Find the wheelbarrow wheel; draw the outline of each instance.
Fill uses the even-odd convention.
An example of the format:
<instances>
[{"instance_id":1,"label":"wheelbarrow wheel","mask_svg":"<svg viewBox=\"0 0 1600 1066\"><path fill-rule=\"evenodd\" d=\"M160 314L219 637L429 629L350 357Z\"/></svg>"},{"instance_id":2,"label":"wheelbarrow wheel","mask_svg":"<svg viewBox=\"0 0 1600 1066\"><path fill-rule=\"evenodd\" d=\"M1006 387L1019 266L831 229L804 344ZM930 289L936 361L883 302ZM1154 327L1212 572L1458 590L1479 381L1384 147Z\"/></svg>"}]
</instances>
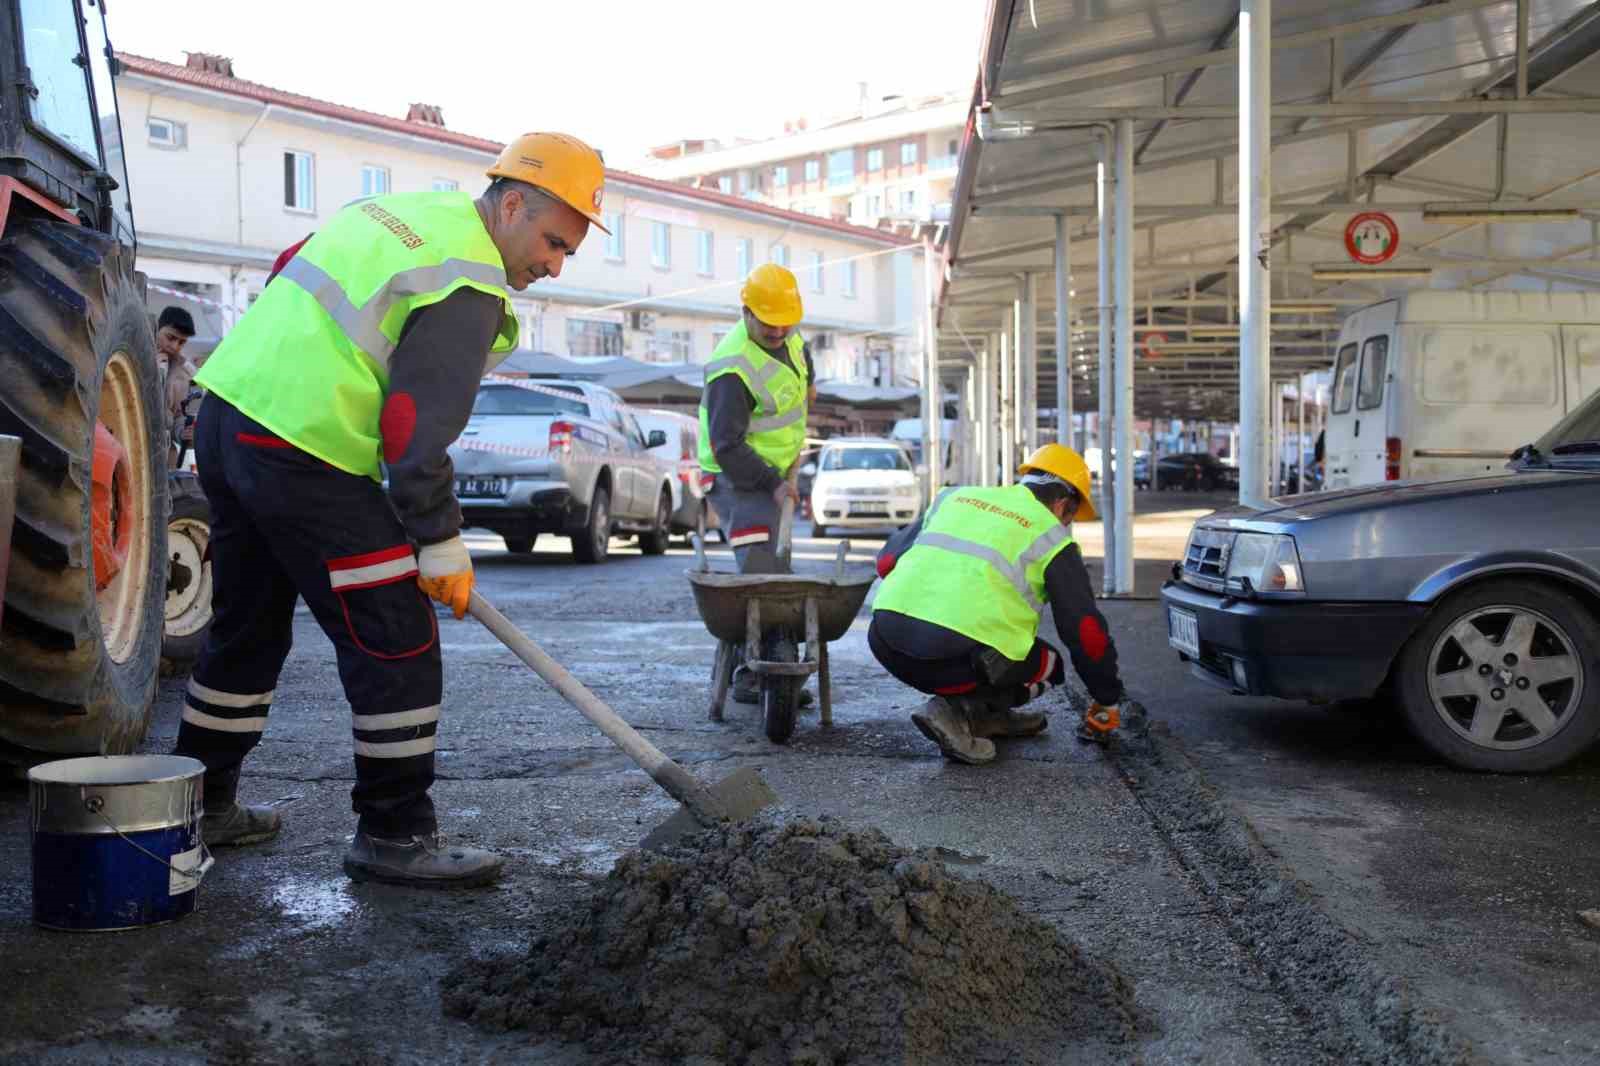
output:
<instances>
[{"instance_id":1,"label":"wheelbarrow wheel","mask_svg":"<svg viewBox=\"0 0 1600 1066\"><path fill-rule=\"evenodd\" d=\"M795 728L800 690L804 679L798 676L765 673L761 678L761 698L766 735L772 742L782 744L791 738ZM798 662L798 645L788 634L776 633L765 639L763 655L767 661L789 663Z\"/></svg>"}]
</instances>

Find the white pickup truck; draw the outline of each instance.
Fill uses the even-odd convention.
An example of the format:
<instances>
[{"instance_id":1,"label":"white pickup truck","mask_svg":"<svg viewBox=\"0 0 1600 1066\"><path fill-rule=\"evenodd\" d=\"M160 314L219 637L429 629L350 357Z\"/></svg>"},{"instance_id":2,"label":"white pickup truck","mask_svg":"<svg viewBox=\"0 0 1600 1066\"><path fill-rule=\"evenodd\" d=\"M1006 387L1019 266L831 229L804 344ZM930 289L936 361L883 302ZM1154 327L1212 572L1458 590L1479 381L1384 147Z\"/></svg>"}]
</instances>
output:
<instances>
[{"instance_id":1,"label":"white pickup truck","mask_svg":"<svg viewBox=\"0 0 1600 1066\"><path fill-rule=\"evenodd\" d=\"M590 382L555 379L526 380L492 376L482 381L468 425L450 451L456 477L456 491L466 526L486 528L500 535L511 552L529 552L541 532L570 537L575 560L595 564L608 558L610 538L618 534L636 534L642 553L660 554L666 551L670 534L675 468L648 449L666 442L658 430L646 436L630 410L612 390Z\"/></svg>"}]
</instances>

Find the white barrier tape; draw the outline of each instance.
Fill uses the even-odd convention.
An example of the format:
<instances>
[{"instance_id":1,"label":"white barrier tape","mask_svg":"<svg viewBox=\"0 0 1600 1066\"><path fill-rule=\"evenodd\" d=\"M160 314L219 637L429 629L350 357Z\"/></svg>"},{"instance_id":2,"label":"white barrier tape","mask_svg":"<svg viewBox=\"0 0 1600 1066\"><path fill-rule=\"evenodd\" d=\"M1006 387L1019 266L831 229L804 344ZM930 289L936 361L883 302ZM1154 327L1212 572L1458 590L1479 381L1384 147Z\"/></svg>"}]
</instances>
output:
<instances>
[{"instance_id":1,"label":"white barrier tape","mask_svg":"<svg viewBox=\"0 0 1600 1066\"><path fill-rule=\"evenodd\" d=\"M146 282L147 289L183 299L187 301L225 311L231 311L241 314L246 309L207 298L191 292L175 289L152 282Z\"/></svg>"}]
</instances>

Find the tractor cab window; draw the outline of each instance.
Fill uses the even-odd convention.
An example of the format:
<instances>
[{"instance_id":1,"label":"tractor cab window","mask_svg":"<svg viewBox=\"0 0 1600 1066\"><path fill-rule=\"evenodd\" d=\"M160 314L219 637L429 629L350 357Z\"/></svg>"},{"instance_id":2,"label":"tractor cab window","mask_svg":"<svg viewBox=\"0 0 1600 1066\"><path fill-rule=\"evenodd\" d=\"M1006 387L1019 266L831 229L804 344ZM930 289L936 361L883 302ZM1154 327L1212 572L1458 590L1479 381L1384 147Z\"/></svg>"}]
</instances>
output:
<instances>
[{"instance_id":1,"label":"tractor cab window","mask_svg":"<svg viewBox=\"0 0 1600 1066\"><path fill-rule=\"evenodd\" d=\"M116 238L130 246L135 242L130 193L113 75L115 63L106 31L103 0L84 0L85 31L99 133L104 152L104 168L119 185L110 194L111 204L117 227Z\"/></svg>"},{"instance_id":2,"label":"tractor cab window","mask_svg":"<svg viewBox=\"0 0 1600 1066\"><path fill-rule=\"evenodd\" d=\"M19 0L24 56L34 92L29 106L31 122L88 161L98 165L100 158L95 132L95 117L91 103L87 68L74 4L68 0Z\"/></svg>"}]
</instances>

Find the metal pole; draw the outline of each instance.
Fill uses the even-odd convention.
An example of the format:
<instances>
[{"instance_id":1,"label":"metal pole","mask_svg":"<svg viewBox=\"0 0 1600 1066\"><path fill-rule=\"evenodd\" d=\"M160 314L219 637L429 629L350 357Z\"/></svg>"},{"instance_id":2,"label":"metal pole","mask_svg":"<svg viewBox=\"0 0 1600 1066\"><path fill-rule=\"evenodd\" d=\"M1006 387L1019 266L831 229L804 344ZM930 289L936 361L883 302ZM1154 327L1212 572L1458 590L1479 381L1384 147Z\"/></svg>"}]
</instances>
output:
<instances>
[{"instance_id":1,"label":"metal pole","mask_svg":"<svg viewBox=\"0 0 1600 1066\"><path fill-rule=\"evenodd\" d=\"M926 344L925 397L923 408L924 456L928 471L927 500L930 505L939 492L943 482L942 417L942 388L940 380L936 317L938 293L934 246L930 235L923 241L925 299L924 320L924 336Z\"/></svg>"},{"instance_id":2,"label":"metal pole","mask_svg":"<svg viewBox=\"0 0 1600 1066\"><path fill-rule=\"evenodd\" d=\"M1026 275L1018 275L1017 294L1013 301L1012 330L1012 388L1013 392L1011 432L1018 461L1026 455L1025 419L1026 409L1026 397L1025 384L1028 361L1027 356L1026 303L1024 292L1026 288Z\"/></svg>"},{"instance_id":3,"label":"metal pole","mask_svg":"<svg viewBox=\"0 0 1600 1066\"><path fill-rule=\"evenodd\" d=\"M1098 370L1099 404L1097 419L1097 442L1101 449L1100 507L1103 530L1103 594L1111 595L1115 588L1115 563L1118 548L1113 510L1115 497L1112 469L1112 438L1113 416L1111 303L1111 270L1112 232L1107 183L1110 178L1110 146L1108 136L1102 134L1099 140L1099 157L1096 174L1098 302Z\"/></svg>"},{"instance_id":4,"label":"metal pole","mask_svg":"<svg viewBox=\"0 0 1600 1066\"><path fill-rule=\"evenodd\" d=\"M1070 244L1068 239L1066 216L1058 214L1055 219L1055 335L1057 440L1071 448L1074 444L1073 432L1074 426L1073 397L1071 385L1070 332L1071 311L1070 300Z\"/></svg>"},{"instance_id":5,"label":"metal pole","mask_svg":"<svg viewBox=\"0 0 1600 1066\"><path fill-rule=\"evenodd\" d=\"M978 351L976 383L976 435L975 448L977 467L975 483L984 486L989 485L992 475L992 464L990 447L992 415L993 381L991 374L991 354L989 346L986 342Z\"/></svg>"},{"instance_id":6,"label":"metal pole","mask_svg":"<svg viewBox=\"0 0 1600 1066\"><path fill-rule=\"evenodd\" d=\"M1305 377L1303 373L1297 376L1296 384L1297 404L1297 429L1295 441L1295 462L1297 473L1297 492L1302 493L1307 491L1305 456L1306 444L1305 432L1306 428Z\"/></svg>"},{"instance_id":7,"label":"metal pole","mask_svg":"<svg viewBox=\"0 0 1600 1066\"><path fill-rule=\"evenodd\" d=\"M1272 495L1276 497L1283 494L1283 462L1285 427L1284 410L1286 395L1286 387L1282 382L1274 387L1272 394L1273 406L1273 440Z\"/></svg>"},{"instance_id":8,"label":"metal pole","mask_svg":"<svg viewBox=\"0 0 1600 1066\"><path fill-rule=\"evenodd\" d=\"M1134 371L1133 334L1133 254L1131 246L1133 233L1133 123L1128 118L1117 122L1116 148L1117 178L1115 206L1116 330L1114 376L1117 463L1114 513L1118 546L1115 593L1129 596L1134 590L1133 481L1134 451L1132 438Z\"/></svg>"},{"instance_id":9,"label":"metal pole","mask_svg":"<svg viewBox=\"0 0 1600 1066\"><path fill-rule=\"evenodd\" d=\"M1000 397L999 444L1001 467L999 475L1001 485L1012 485L1015 467L1014 454L1015 445L1014 422L1014 373L1012 368L1015 361L1015 355L1011 336L1003 331L999 336Z\"/></svg>"},{"instance_id":10,"label":"metal pole","mask_svg":"<svg viewBox=\"0 0 1600 1066\"><path fill-rule=\"evenodd\" d=\"M1038 314L1035 275L1026 271L1022 276L1019 289L1022 329L1021 337L1022 375L1019 390L1020 441L1023 456L1030 454L1037 445L1037 420Z\"/></svg>"},{"instance_id":11,"label":"metal pole","mask_svg":"<svg viewBox=\"0 0 1600 1066\"><path fill-rule=\"evenodd\" d=\"M1238 90L1239 108L1239 261L1243 269L1239 290L1241 310L1239 499L1243 505L1263 507L1276 466L1268 467L1269 402L1271 393L1270 290L1267 259L1270 242L1271 161L1270 154L1271 84L1270 0L1242 0L1239 25L1240 56Z\"/></svg>"}]
</instances>

